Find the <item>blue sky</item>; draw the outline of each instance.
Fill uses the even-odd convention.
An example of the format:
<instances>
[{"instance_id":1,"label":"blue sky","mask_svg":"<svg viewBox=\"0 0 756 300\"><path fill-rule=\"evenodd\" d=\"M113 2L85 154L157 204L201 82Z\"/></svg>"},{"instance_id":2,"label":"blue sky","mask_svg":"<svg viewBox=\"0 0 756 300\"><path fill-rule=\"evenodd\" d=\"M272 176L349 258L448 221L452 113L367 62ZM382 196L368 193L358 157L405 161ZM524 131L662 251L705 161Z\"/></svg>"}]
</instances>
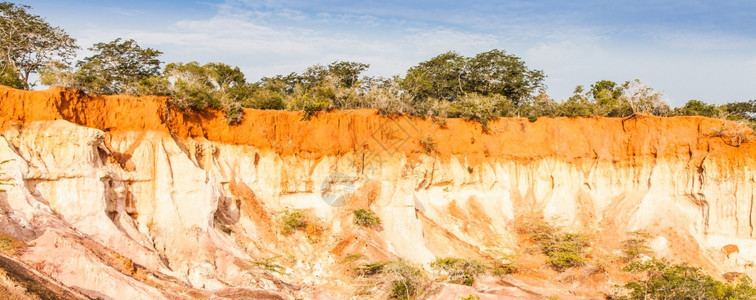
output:
<instances>
[{"instance_id":1,"label":"blue sky","mask_svg":"<svg viewBox=\"0 0 756 300\"><path fill-rule=\"evenodd\" d=\"M532 68L544 70L549 94L556 99L568 98L577 84L587 85L603 79L621 82L637 78L664 94L670 105L677 106L692 98L719 103L756 99L756 1L649 1L645 0L627 1L591 0L587 1L396 1L316 1L294 0L270 1L237 0L179 1L64 1L41 0L19 2L33 7L33 12L44 17L53 25L63 27L85 48L97 42L108 42L118 37L135 39L140 45L164 51L163 62L218 61L241 67L250 82L262 77L301 71L313 64L327 64L336 60L352 60L371 64L368 74L384 76L403 75L408 68L441 53L452 50L467 56L497 48L521 57Z\"/></svg>"}]
</instances>

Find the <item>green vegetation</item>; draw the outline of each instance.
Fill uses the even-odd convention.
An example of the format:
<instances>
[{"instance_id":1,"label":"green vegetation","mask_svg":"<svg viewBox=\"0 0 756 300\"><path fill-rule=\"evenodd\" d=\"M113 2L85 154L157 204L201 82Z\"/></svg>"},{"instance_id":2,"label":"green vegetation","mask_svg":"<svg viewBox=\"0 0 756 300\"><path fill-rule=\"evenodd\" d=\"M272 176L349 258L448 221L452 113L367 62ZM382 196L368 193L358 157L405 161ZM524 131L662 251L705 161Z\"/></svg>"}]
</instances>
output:
<instances>
[{"instance_id":1,"label":"green vegetation","mask_svg":"<svg viewBox=\"0 0 756 300\"><path fill-rule=\"evenodd\" d=\"M298 211L288 211L284 212L280 219L281 229L282 234L289 235L293 233L297 230L305 230L307 223L306 219L302 211L296 210Z\"/></svg>"},{"instance_id":2,"label":"green vegetation","mask_svg":"<svg viewBox=\"0 0 756 300\"><path fill-rule=\"evenodd\" d=\"M1 187L3 186L12 186L13 184L11 183L0 181L0 193L6 192L6 190ZM0 161L0 166L10 161L12 160L3 160L5 161ZM0 176L6 175L5 174L5 172L1 170L0 171Z\"/></svg>"},{"instance_id":3,"label":"green vegetation","mask_svg":"<svg viewBox=\"0 0 756 300\"><path fill-rule=\"evenodd\" d=\"M470 286L473 284L477 276L485 273L486 269L485 265L475 260L449 257L444 258L438 258L429 265L433 268L442 271L446 273L448 282Z\"/></svg>"},{"instance_id":4,"label":"green vegetation","mask_svg":"<svg viewBox=\"0 0 756 300\"><path fill-rule=\"evenodd\" d=\"M273 261L273 258L265 258L267 259L262 259L253 261L251 262L252 264L261 268L267 271L281 274L284 270L284 267L278 264Z\"/></svg>"},{"instance_id":5,"label":"green vegetation","mask_svg":"<svg viewBox=\"0 0 756 300\"><path fill-rule=\"evenodd\" d=\"M360 276L367 277L373 289L380 294L384 294L393 299L420 299L425 292L429 283L422 270L401 259L394 261L388 261L368 263L355 268L355 272ZM360 293L370 295L373 293L368 288Z\"/></svg>"},{"instance_id":6,"label":"green vegetation","mask_svg":"<svg viewBox=\"0 0 756 300\"><path fill-rule=\"evenodd\" d=\"M590 244L587 235L572 233L563 233L560 228L541 219L530 219L519 230L521 233L528 234L531 238L540 248L541 252L547 256L546 263L556 270L561 272L569 268L582 266L586 261L586 253Z\"/></svg>"},{"instance_id":7,"label":"green vegetation","mask_svg":"<svg viewBox=\"0 0 756 300\"><path fill-rule=\"evenodd\" d=\"M701 269L685 265L671 264L664 260L653 259L645 262L633 262L623 270L630 272L641 273L644 279L628 283L623 286L626 290L624 294L611 296L612 299L741 299L756 299L756 290L751 285L751 279L746 276L742 276L734 283L723 283L704 273Z\"/></svg>"},{"instance_id":8,"label":"green vegetation","mask_svg":"<svg viewBox=\"0 0 756 300\"><path fill-rule=\"evenodd\" d=\"M376 227L381 225L381 220L374 212L368 211L364 209L353 210L354 217L353 222L357 225L363 227Z\"/></svg>"},{"instance_id":9,"label":"green vegetation","mask_svg":"<svg viewBox=\"0 0 756 300\"><path fill-rule=\"evenodd\" d=\"M516 262L516 257L513 255L506 255L493 262L490 266L490 273L495 276L501 277L501 276L518 272L518 266Z\"/></svg>"},{"instance_id":10,"label":"green vegetation","mask_svg":"<svg viewBox=\"0 0 756 300\"><path fill-rule=\"evenodd\" d=\"M622 241L623 260L627 263L634 261L639 258L643 255L647 255L652 253L651 249L648 245L649 234L643 231L634 231L629 233L630 237Z\"/></svg>"},{"instance_id":11,"label":"green vegetation","mask_svg":"<svg viewBox=\"0 0 756 300\"><path fill-rule=\"evenodd\" d=\"M314 65L299 73L266 77L254 83L248 82L239 68L216 62L203 64L175 62L169 63L160 71L160 50L140 47L135 40L116 39L107 43L96 43L88 49L95 53L75 63L70 62L79 46L62 29L49 25L43 18L28 13L29 6L0 2L0 84L29 89L35 84L29 82L29 74L38 73L42 84L80 89L90 93L168 96L176 107L183 110L220 109L229 125L243 121L244 108L303 111L302 120L309 120L322 111L365 108L374 109L384 116L407 115L432 119L445 129L445 118L461 118L481 124L483 131L490 131L489 121L501 117L524 117L533 123L540 117L588 117L592 116L627 117L639 114L662 116L697 115L744 122L756 129L756 100L715 105L692 100L681 107L672 109L662 101L662 95L637 79L618 83L606 80L598 80L587 88L577 86L572 96L558 103L545 93L545 72L529 68L522 59L501 49L494 49L468 57L452 52L443 53L409 68L405 75L388 78L362 76L370 66L360 62L336 61L327 65Z\"/></svg>"},{"instance_id":12,"label":"green vegetation","mask_svg":"<svg viewBox=\"0 0 756 300\"><path fill-rule=\"evenodd\" d=\"M437 150L437 145L435 141L431 136L426 135L418 141L421 147L426 154L430 154L436 152Z\"/></svg>"},{"instance_id":13,"label":"green vegetation","mask_svg":"<svg viewBox=\"0 0 756 300\"><path fill-rule=\"evenodd\" d=\"M27 248L26 243L18 240L11 236L4 234L0 234L0 252L10 256L14 256L18 254Z\"/></svg>"},{"instance_id":14,"label":"green vegetation","mask_svg":"<svg viewBox=\"0 0 756 300\"><path fill-rule=\"evenodd\" d=\"M37 73L47 64L57 61L65 63L75 56L75 52L78 47L73 39L61 28L52 26L39 16L29 13L30 6L4 2L0 2L0 83L23 89L30 89L34 84L29 82L31 74Z\"/></svg>"},{"instance_id":15,"label":"green vegetation","mask_svg":"<svg viewBox=\"0 0 756 300\"><path fill-rule=\"evenodd\" d=\"M323 234L324 230L323 226L317 222L317 220L308 218L302 210L295 210L293 211L284 211L280 216L278 220L281 230L281 234L288 236L293 234L298 231L302 231L310 243L318 243Z\"/></svg>"}]
</instances>

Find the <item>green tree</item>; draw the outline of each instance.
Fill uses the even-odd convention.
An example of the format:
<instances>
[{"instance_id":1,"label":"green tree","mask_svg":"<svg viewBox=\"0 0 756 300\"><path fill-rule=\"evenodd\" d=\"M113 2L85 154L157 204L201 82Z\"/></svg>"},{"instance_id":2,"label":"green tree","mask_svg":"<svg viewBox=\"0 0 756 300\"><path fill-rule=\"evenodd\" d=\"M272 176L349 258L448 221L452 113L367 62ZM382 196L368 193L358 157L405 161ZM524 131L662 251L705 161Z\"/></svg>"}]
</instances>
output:
<instances>
[{"instance_id":1,"label":"green tree","mask_svg":"<svg viewBox=\"0 0 756 300\"><path fill-rule=\"evenodd\" d=\"M592 84L589 92L592 99L596 106L595 114L597 115L615 117L623 117L631 115L632 111L627 103L623 102L621 97L623 93L623 86L608 80L600 80L593 84Z\"/></svg>"},{"instance_id":2,"label":"green tree","mask_svg":"<svg viewBox=\"0 0 756 300\"><path fill-rule=\"evenodd\" d=\"M734 120L746 120L752 122L756 122L756 100L751 100L749 101L728 103L721 106L721 108L725 113L727 119Z\"/></svg>"},{"instance_id":3,"label":"green tree","mask_svg":"<svg viewBox=\"0 0 756 300\"><path fill-rule=\"evenodd\" d=\"M52 26L41 17L27 12L32 7L6 2L0 2L0 80L4 83L9 83L14 86L29 89L35 84L29 82L31 73L37 73L45 64L55 60L67 61L73 57L78 47L73 39L61 28ZM16 76L18 81L9 79L8 76Z\"/></svg>"},{"instance_id":4,"label":"green tree","mask_svg":"<svg viewBox=\"0 0 756 300\"><path fill-rule=\"evenodd\" d=\"M328 65L328 73L336 79L339 87L347 88L351 88L355 86L359 81L360 74L369 68L369 64L360 63L356 62L342 61L337 61Z\"/></svg>"},{"instance_id":5,"label":"green tree","mask_svg":"<svg viewBox=\"0 0 756 300\"><path fill-rule=\"evenodd\" d=\"M405 77L401 82L402 88L419 100L437 99L441 99L453 101L459 96L465 93L464 89L465 85L466 67L468 59L454 52L446 52L409 69Z\"/></svg>"},{"instance_id":6,"label":"green tree","mask_svg":"<svg viewBox=\"0 0 756 300\"><path fill-rule=\"evenodd\" d=\"M19 74L13 68L9 67L2 62L0 62L0 85L4 85L19 89L25 88L25 85Z\"/></svg>"},{"instance_id":7,"label":"green tree","mask_svg":"<svg viewBox=\"0 0 756 300\"><path fill-rule=\"evenodd\" d=\"M751 280L746 276L741 277L736 284L723 283L704 273L701 269L686 265L670 264L664 260L653 259L645 262L634 262L623 269L626 271L644 274L644 279L628 283L624 287L628 290L628 294L612 298L623 299L722 299L756 299L756 290L751 285Z\"/></svg>"},{"instance_id":8,"label":"green tree","mask_svg":"<svg viewBox=\"0 0 756 300\"><path fill-rule=\"evenodd\" d=\"M160 62L158 58L163 52L150 48L142 48L133 39L125 40L118 38L108 43L97 43L88 49L96 53L77 63L76 77L83 89L89 92L104 94L138 94L138 88L140 81L160 75Z\"/></svg>"},{"instance_id":9,"label":"green tree","mask_svg":"<svg viewBox=\"0 0 756 300\"><path fill-rule=\"evenodd\" d=\"M590 94L584 92L584 89L582 85L578 85L574 91L573 95L565 102L561 103L560 107L561 115L572 118L579 117L586 117L595 115L596 107L595 103L590 97L589 99Z\"/></svg>"},{"instance_id":10,"label":"green tree","mask_svg":"<svg viewBox=\"0 0 756 300\"><path fill-rule=\"evenodd\" d=\"M519 57L508 54L503 50L494 49L490 51L481 53L468 60L467 69L468 78L467 83L467 91L477 92L483 95L503 95L512 101L515 105L519 105L520 103L532 98L536 92L544 91L545 87L543 80L546 78L544 72L540 70L531 70L526 65Z\"/></svg>"},{"instance_id":11,"label":"green tree","mask_svg":"<svg viewBox=\"0 0 756 300\"><path fill-rule=\"evenodd\" d=\"M719 113L718 106L711 104L711 105L699 100L689 100L684 106L680 107L674 109L673 114L680 116L695 116L716 117Z\"/></svg>"},{"instance_id":12,"label":"green tree","mask_svg":"<svg viewBox=\"0 0 756 300\"><path fill-rule=\"evenodd\" d=\"M171 92L173 100L180 108L203 109L207 107L215 109L222 109L225 113L226 120L230 123L238 123L243 116L243 106L252 106L258 103L249 99L253 97L257 85L247 84L244 75L238 67L233 67L226 64L213 62L202 65L196 62L188 63L171 63L166 66L164 72L166 78L174 83Z\"/></svg>"},{"instance_id":13,"label":"green tree","mask_svg":"<svg viewBox=\"0 0 756 300\"><path fill-rule=\"evenodd\" d=\"M524 103L545 87L543 83L545 76L541 70L530 70L519 57L508 54L502 50L495 49L487 52L480 53L473 57L465 57L453 52L444 53L409 69L406 76L402 81L402 86L405 90L416 98L425 101L432 99L440 99L455 101L461 96L468 93L477 93L484 96L500 95L509 99L517 106Z\"/></svg>"}]
</instances>

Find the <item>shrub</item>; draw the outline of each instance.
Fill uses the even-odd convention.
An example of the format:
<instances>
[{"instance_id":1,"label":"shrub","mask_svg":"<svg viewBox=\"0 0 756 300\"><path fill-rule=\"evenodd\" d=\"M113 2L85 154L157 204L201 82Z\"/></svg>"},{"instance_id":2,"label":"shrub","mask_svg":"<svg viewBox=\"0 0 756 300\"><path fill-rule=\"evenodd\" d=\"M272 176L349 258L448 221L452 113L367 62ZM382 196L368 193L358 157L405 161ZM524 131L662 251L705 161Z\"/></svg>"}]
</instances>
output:
<instances>
[{"instance_id":1,"label":"shrub","mask_svg":"<svg viewBox=\"0 0 756 300\"><path fill-rule=\"evenodd\" d=\"M622 270L626 271L643 274L644 279L628 283L623 286L626 290L624 295L613 295L613 299L752 299L756 297L756 290L751 285L751 280L747 276L741 277L737 284L723 283L704 273L701 269L682 264L671 264L665 260L652 259L646 262L633 262Z\"/></svg>"},{"instance_id":2,"label":"shrub","mask_svg":"<svg viewBox=\"0 0 756 300\"><path fill-rule=\"evenodd\" d=\"M448 277L448 282L470 286L474 283L476 277L484 273L486 269L483 264L475 260L447 257L445 258L438 258L430 264L432 268L446 272Z\"/></svg>"},{"instance_id":3,"label":"shrub","mask_svg":"<svg viewBox=\"0 0 756 300\"><path fill-rule=\"evenodd\" d=\"M381 225L381 219L373 212L362 209L358 209L353 211L354 217L353 222L357 225L363 227L373 227Z\"/></svg>"},{"instance_id":4,"label":"shrub","mask_svg":"<svg viewBox=\"0 0 756 300\"><path fill-rule=\"evenodd\" d=\"M297 230L303 230L307 227L307 222L305 217L302 211L295 211L291 212L289 211L285 211L280 220L282 228L282 234L287 235L293 234L292 233Z\"/></svg>"},{"instance_id":5,"label":"shrub","mask_svg":"<svg viewBox=\"0 0 756 300\"><path fill-rule=\"evenodd\" d=\"M712 104L712 105L707 104L702 101L698 100L689 100L684 106L673 109L673 115L682 116L696 116L715 117L720 114L719 110L717 106Z\"/></svg>"},{"instance_id":6,"label":"shrub","mask_svg":"<svg viewBox=\"0 0 756 300\"><path fill-rule=\"evenodd\" d=\"M590 244L587 235L572 233L562 233L560 228L553 225L540 219L534 219L526 222L520 230L521 233L528 234L540 248L543 254L547 256L546 262L554 269L561 272L568 268L582 266L586 261L586 255L587 249Z\"/></svg>"},{"instance_id":7,"label":"shrub","mask_svg":"<svg viewBox=\"0 0 756 300\"><path fill-rule=\"evenodd\" d=\"M430 154L437 151L437 145L436 143L431 136L426 135L426 136L419 140L420 145L423 150L426 154Z\"/></svg>"},{"instance_id":8,"label":"shrub","mask_svg":"<svg viewBox=\"0 0 756 300\"><path fill-rule=\"evenodd\" d=\"M283 100L283 96L281 93L267 89L259 89L254 92L251 97L245 99L242 103L244 107L265 110L281 110L285 109L285 105Z\"/></svg>"},{"instance_id":9,"label":"shrub","mask_svg":"<svg viewBox=\"0 0 756 300\"><path fill-rule=\"evenodd\" d=\"M223 106L223 109L227 123L231 125L240 123L244 115L244 112L241 103L237 102L232 102Z\"/></svg>"},{"instance_id":10,"label":"shrub","mask_svg":"<svg viewBox=\"0 0 756 300\"><path fill-rule=\"evenodd\" d=\"M515 256L511 255L506 255L499 260L492 263L490 267L491 274L495 276L501 276L518 272L518 267Z\"/></svg>"},{"instance_id":11,"label":"shrub","mask_svg":"<svg viewBox=\"0 0 756 300\"><path fill-rule=\"evenodd\" d=\"M648 244L649 234L643 231L634 231L629 233L630 238L623 240L622 243L623 260L627 263L634 261L642 255L650 254L652 252Z\"/></svg>"},{"instance_id":12,"label":"shrub","mask_svg":"<svg viewBox=\"0 0 756 300\"><path fill-rule=\"evenodd\" d=\"M273 258L267 258L263 259L257 260L251 262L252 264L261 268L269 272L282 273L284 269L284 267L274 262L273 263Z\"/></svg>"},{"instance_id":13,"label":"shrub","mask_svg":"<svg viewBox=\"0 0 756 300\"><path fill-rule=\"evenodd\" d=\"M0 193L5 192L7 191L1 187L3 186L13 186L13 183L11 183L0 181ZM9 160L0 161L0 166L1 166L11 161L13 161L9 159ZM0 176L6 175L5 174L5 172L1 170L0 171Z\"/></svg>"},{"instance_id":14,"label":"shrub","mask_svg":"<svg viewBox=\"0 0 756 300\"><path fill-rule=\"evenodd\" d=\"M475 93L462 96L458 101L450 106L450 116L459 117L480 123L484 129L488 129L488 121L501 115L498 110L502 110L505 114L509 114L510 110L513 110L513 105L511 101L505 97L500 95L492 96L484 96Z\"/></svg>"},{"instance_id":15,"label":"shrub","mask_svg":"<svg viewBox=\"0 0 756 300\"><path fill-rule=\"evenodd\" d=\"M416 267L405 261L400 259L395 261L388 261L368 263L355 268L359 276L367 276L376 287L390 298L397 299L415 299L422 296L428 284L423 272L420 268Z\"/></svg>"},{"instance_id":16,"label":"shrub","mask_svg":"<svg viewBox=\"0 0 756 300\"><path fill-rule=\"evenodd\" d=\"M323 111L329 109L331 103L329 99L315 96L308 93L301 96L295 99L291 104L291 108L297 110L301 110L305 113L302 118L304 120L308 120L318 112Z\"/></svg>"},{"instance_id":17,"label":"shrub","mask_svg":"<svg viewBox=\"0 0 756 300\"><path fill-rule=\"evenodd\" d=\"M27 248L26 243L18 240L11 236L4 234L0 234L0 252L4 253L10 256L14 256L18 254Z\"/></svg>"}]
</instances>

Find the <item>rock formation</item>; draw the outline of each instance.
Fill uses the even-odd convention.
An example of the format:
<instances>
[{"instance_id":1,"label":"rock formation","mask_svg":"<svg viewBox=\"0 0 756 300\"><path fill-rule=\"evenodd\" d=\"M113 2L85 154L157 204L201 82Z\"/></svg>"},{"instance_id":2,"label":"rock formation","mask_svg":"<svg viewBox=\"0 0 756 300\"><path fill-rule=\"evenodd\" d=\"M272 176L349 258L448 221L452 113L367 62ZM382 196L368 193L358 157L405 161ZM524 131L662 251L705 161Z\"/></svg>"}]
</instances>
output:
<instances>
[{"instance_id":1,"label":"rock formation","mask_svg":"<svg viewBox=\"0 0 756 300\"><path fill-rule=\"evenodd\" d=\"M0 87L0 159L4 182L12 183L0 197L0 232L29 245L13 260L56 280L76 294L108 299L345 297L351 295L353 284L340 265L345 256L356 253L375 260L400 257L420 265L439 257L495 257L523 250L515 229L522 218L544 216L572 231L591 234L595 256L616 254L627 231L646 230L652 237L651 245L657 255L702 266L714 274L737 272L755 275L756 246L753 229L756 144L738 140L737 124L699 117L664 118L639 115L629 118L539 118L535 123L519 117L492 121L486 131L476 123L450 118L445 124L409 117L386 118L367 110L322 113L307 121L295 112L246 110L243 122L229 126L218 111L178 111L161 97L94 96L63 89L29 92ZM594 290L541 280L535 285L516 275L509 282L522 282L520 291L490 289L493 294L525 295L525 290L548 296L548 292L595 297L608 292L609 282ZM282 235L280 221L281 213L301 209L317 226L303 234ZM383 222L379 229L367 230L352 224L352 210L360 208L376 212ZM467 295L471 290L448 287L447 294ZM271 260L284 267L270 271Z\"/></svg>"}]
</instances>

